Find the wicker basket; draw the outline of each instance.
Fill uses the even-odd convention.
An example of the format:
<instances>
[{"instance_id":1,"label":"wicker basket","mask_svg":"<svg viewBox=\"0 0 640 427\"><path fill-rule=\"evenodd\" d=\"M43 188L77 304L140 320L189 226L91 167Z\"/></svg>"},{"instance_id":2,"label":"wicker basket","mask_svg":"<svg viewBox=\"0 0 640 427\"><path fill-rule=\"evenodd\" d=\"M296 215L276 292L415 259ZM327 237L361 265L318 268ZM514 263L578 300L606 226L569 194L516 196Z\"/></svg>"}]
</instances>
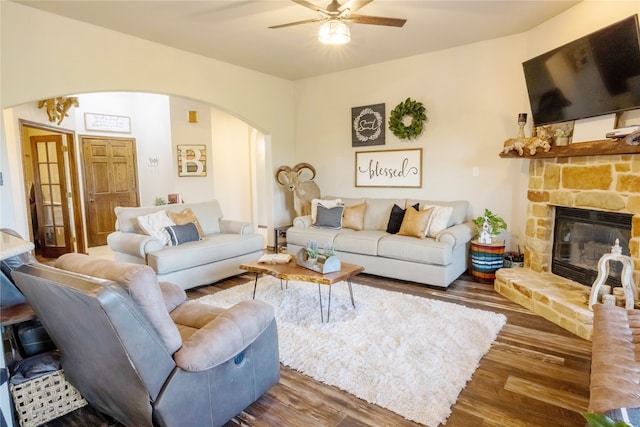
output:
<instances>
[{"instance_id":1,"label":"wicker basket","mask_svg":"<svg viewBox=\"0 0 640 427\"><path fill-rule=\"evenodd\" d=\"M65 378L64 371L61 369L19 384L11 384L10 388L19 422L22 427L28 427L37 426L87 405L86 401L75 388Z\"/></svg>"}]
</instances>

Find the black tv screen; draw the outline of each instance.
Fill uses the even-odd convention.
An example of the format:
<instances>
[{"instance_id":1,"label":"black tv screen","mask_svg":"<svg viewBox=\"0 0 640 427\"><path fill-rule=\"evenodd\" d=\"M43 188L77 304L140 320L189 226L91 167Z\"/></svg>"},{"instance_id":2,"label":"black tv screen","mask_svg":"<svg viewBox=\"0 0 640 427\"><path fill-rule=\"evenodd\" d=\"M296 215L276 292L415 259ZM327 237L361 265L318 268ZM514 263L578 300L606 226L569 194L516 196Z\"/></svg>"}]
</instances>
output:
<instances>
[{"instance_id":1,"label":"black tv screen","mask_svg":"<svg viewBox=\"0 0 640 427\"><path fill-rule=\"evenodd\" d=\"M544 54L523 62L523 68L535 126L585 118L633 109L640 108L640 46L638 24L638 16L634 15Z\"/></svg>"}]
</instances>

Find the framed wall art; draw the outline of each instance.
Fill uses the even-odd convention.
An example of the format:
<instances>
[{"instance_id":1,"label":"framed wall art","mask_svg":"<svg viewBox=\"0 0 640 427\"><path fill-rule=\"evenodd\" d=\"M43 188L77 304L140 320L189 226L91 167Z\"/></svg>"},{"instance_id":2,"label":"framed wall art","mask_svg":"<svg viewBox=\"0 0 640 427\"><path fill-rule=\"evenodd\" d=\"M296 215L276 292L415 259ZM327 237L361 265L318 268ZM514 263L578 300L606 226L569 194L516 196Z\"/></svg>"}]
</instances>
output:
<instances>
[{"instance_id":1,"label":"framed wall art","mask_svg":"<svg viewBox=\"0 0 640 427\"><path fill-rule=\"evenodd\" d=\"M129 117L103 114L89 113L85 113L85 129L88 131L102 131L106 132L129 133L131 132L131 122Z\"/></svg>"},{"instance_id":2,"label":"framed wall art","mask_svg":"<svg viewBox=\"0 0 640 427\"><path fill-rule=\"evenodd\" d=\"M385 144L385 103L352 108L351 118L352 130L352 147L383 145Z\"/></svg>"},{"instance_id":3,"label":"framed wall art","mask_svg":"<svg viewBox=\"0 0 640 427\"><path fill-rule=\"evenodd\" d=\"M202 177L206 176L206 145L177 145L178 177Z\"/></svg>"},{"instance_id":4,"label":"framed wall art","mask_svg":"<svg viewBox=\"0 0 640 427\"><path fill-rule=\"evenodd\" d=\"M422 148L414 149L375 151L364 151L355 153L355 187L387 187L422 188Z\"/></svg>"}]
</instances>

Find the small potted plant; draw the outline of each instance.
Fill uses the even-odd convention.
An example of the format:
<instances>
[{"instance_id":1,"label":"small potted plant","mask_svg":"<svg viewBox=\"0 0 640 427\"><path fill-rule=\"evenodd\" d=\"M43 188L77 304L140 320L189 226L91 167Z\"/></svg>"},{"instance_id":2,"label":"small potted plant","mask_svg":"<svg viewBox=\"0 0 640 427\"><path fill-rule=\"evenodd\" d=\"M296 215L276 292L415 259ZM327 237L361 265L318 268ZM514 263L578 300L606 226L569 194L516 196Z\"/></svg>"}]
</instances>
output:
<instances>
[{"instance_id":1,"label":"small potted plant","mask_svg":"<svg viewBox=\"0 0 640 427\"><path fill-rule=\"evenodd\" d=\"M507 229L507 225L504 219L492 213L489 209L485 209L484 214L474 219L473 222L477 229L480 239L480 243L491 243L493 237L499 235L501 231Z\"/></svg>"},{"instance_id":2,"label":"small potted plant","mask_svg":"<svg viewBox=\"0 0 640 427\"><path fill-rule=\"evenodd\" d=\"M307 261L311 263L317 263L318 257L319 255L318 244L315 240L311 240L307 242L306 247L307 257Z\"/></svg>"},{"instance_id":3,"label":"small potted plant","mask_svg":"<svg viewBox=\"0 0 640 427\"><path fill-rule=\"evenodd\" d=\"M555 146L565 146L569 144L569 139L572 135L573 129L566 125L562 128L555 129Z\"/></svg>"}]
</instances>

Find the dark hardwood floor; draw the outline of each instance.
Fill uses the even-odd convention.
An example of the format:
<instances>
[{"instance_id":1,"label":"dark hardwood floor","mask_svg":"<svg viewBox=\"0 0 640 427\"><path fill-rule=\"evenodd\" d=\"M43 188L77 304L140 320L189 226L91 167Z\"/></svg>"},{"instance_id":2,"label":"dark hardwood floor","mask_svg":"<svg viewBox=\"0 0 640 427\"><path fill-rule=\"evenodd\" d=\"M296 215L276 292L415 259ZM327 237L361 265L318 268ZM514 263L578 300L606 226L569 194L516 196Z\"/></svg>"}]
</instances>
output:
<instances>
[{"instance_id":1,"label":"dark hardwood floor","mask_svg":"<svg viewBox=\"0 0 640 427\"><path fill-rule=\"evenodd\" d=\"M468 275L461 276L446 290L362 274L353 279L356 283L455 303L506 314L508 321L490 350L481 361L479 367L452 407L452 413L446 423L447 427L586 426L580 413L586 411L589 395L589 383L591 343L571 334L567 331L497 294L491 285L477 283ZM281 381L227 425L257 426L419 426L396 414L361 400L336 388L315 381L286 367L281 367ZM46 426L99 426L116 425L88 406L51 422ZM189 298L194 299L252 280L254 275L246 274L188 291Z\"/></svg>"}]
</instances>

